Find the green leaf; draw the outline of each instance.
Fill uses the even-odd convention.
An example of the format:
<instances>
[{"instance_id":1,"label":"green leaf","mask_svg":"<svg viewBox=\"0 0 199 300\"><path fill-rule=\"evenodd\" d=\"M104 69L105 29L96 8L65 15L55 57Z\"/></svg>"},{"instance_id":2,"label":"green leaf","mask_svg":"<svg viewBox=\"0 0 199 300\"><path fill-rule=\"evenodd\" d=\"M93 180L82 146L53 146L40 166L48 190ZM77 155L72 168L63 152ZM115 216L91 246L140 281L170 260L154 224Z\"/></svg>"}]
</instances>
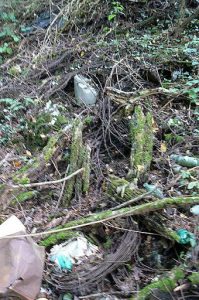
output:
<instances>
[{"instance_id":1,"label":"green leaf","mask_svg":"<svg viewBox=\"0 0 199 300\"><path fill-rule=\"evenodd\" d=\"M189 171L186 171L182 170L181 172L181 176L183 179L187 179L190 178L191 175Z\"/></svg>"},{"instance_id":2,"label":"green leaf","mask_svg":"<svg viewBox=\"0 0 199 300\"><path fill-rule=\"evenodd\" d=\"M20 38L18 36L14 35L12 35L12 37L15 42L19 42L20 40Z\"/></svg>"},{"instance_id":3,"label":"green leaf","mask_svg":"<svg viewBox=\"0 0 199 300\"><path fill-rule=\"evenodd\" d=\"M114 19L115 19L116 15L117 14L112 14L108 15L108 20L111 21Z\"/></svg>"},{"instance_id":4,"label":"green leaf","mask_svg":"<svg viewBox=\"0 0 199 300\"><path fill-rule=\"evenodd\" d=\"M194 182L190 182L188 185L188 189L192 189L195 188L199 189L199 181L192 181Z\"/></svg>"},{"instance_id":5,"label":"green leaf","mask_svg":"<svg viewBox=\"0 0 199 300\"><path fill-rule=\"evenodd\" d=\"M25 106L34 105L35 105L35 101L32 99L28 97L26 97L25 99L24 97L24 102Z\"/></svg>"},{"instance_id":6,"label":"green leaf","mask_svg":"<svg viewBox=\"0 0 199 300\"><path fill-rule=\"evenodd\" d=\"M12 54L13 50L12 52L12 48L8 47L6 49L6 53L8 54Z\"/></svg>"}]
</instances>

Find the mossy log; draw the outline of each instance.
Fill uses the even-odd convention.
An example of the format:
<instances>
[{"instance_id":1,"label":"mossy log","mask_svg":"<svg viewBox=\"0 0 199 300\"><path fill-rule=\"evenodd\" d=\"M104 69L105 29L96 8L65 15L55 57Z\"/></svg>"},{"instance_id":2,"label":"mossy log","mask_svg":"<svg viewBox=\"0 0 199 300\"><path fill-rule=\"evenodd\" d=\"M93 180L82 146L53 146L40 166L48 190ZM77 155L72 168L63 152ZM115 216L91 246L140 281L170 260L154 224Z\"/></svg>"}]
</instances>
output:
<instances>
[{"instance_id":1,"label":"mossy log","mask_svg":"<svg viewBox=\"0 0 199 300\"><path fill-rule=\"evenodd\" d=\"M50 138L47 144L43 149L42 153L36 157L32 159L24 166L19 170L6 179L7 183L5 184L1 184L0 187L1 192L0 199L0 205L5 209L10 203L14 204L21 201L25 201L35 196L37 191L27 191L27 188L20 187L17 189L13 189L12 186L14 184L24 185L33 182L37 181L45 172L48 168L52 158L57 157L63 147L63 132L60 132Z\"/></svg>"},{"instance_id":2,"label":"mossy log","mask_svg":"<svg viewBox=\"0 0 199 300\"><path fill-rule=\"evenodd\" d=\"M107 195L118 202L125 202L137 197L146 193L146 190L142 189L135 188L132 183L130 183L125 179L114 176L110 176L109 178L109 182L107 186ZM169 239L172 240L179 242L179 237L176 233L176 232L169 228L168 228L164 225L168 223L168 221L165 214L164 215L159 212L158 213L154 212L153 215L143 215L142 218L142 222L150 228L158 233L159 233ZM147 200L143 198L142 202L147 202Z\"/></svg>"},{"instance_id":3,"label":"mossy log","mask_svg":"<svg viewBox=\"0 0 199 300\"><path fill-rule=\"evenodd\" d=\"M130 122L130 137L131 143L130 166L130 171L129 175L135 178L140 179L141 176L145 175L148 170L149 170L152 159L153 143L153 135L152 120L152 116L150 112L147 113L145 117L141 106L136 106L134 113Z\"/></svg>"},{"instance_id":4,"label":"mossy log","mask_svg":"<svg viewBox=\"0 0 199 300\"><path fill-rule=\"evenodd\" d=\"M83 166L84 170L83 174L69 180L66 185L64 194L63 201L62 200L64 206L69 206L73 196L75 189L80 195L83 191L85 193L87 192L89 188L90 172L90 152L91 152L89 147L83 145L82 136L83 122L77 119L73 123L72 138L71 146L70 150L71 150L69 165L69 174L71 174Z\"/></svg>"},{"instance_id":5,"label":"mossy log","mask_svg":"<svg viewBox=\"0 0 199 300\"><path fill-rule=\"evenodd\" d=\"M197 272L193 272L190 276L186 276L186 271L184 267L180 266L181 267L176 267L169 272L168 271L167 275L161 278L156 281L149 284L145 287L139 291L137 295L132 297L131 300L146 300L151 295L153 295L153 292L165 292L170 294L178 285L179 280L182 280L186 278L186 280L191 286L194 285L199 285L199 277ZM158 299L160 299L159 296Z\"/></svg>"},{"instance_id":6,"label":"mossy log","mask_svg":"<svg viewBox=\"0 0 199 300\"><path fill-rule=\"evenodd\" d=\"M120 202L124 202L143 194L147 192L146 191L145 189L140 189L136 188L134 184L123 178L122 178L112 175L109 176L109 181L106 188L107 189L106 191L107 195L113 199L114 200Z\"/></svg>"},{"instance_id":7,"label":"mossy log","mask_svg":"<svg viewBox=\"0 0 199 300\"><path fill-rule=\"evenodd\" d=\"M58 243L60 233L64 233L64 231L70 230L100 223L113 219L120 217L139 215L145 216L147 214L154 211L163 209L170 206L176 206L181 205L179 206L194 204L199 203L199 196L193 197L184 197L166 198L139 205L133 207L123 208L114 211L110 210L104 211L94 214L75 220L71 221L64 225L58 227L54 229L52 233L49 232L49 236L40 244L46 243L50 244L52 240L56 240Z\"/></svg>"},{"instance_id":8,"label":"mossy log","mask_svg":"<svg viewBox=\"0 0 199 300\"><path fill-rule=\"evenodd\" d=\"M69 170L69 174L70 174L76 171L79 167L79 161L81 156L82 142L82 131L83 125L81 121L77 119L74 122L72 132L72 141L70 149L70 155ZM66 185L63 200L63 205L68 206L70 205L70 202L72 198L76 181L76 180L77 179L73 178L69 180Z\"/></svg>"},{"instance_id":9,"label":"mossy log","mask_svg":"<svg viewBox=\"0 0 199 300\"><path fill-rule=\"evenodd\" d=\"M82 189L83 193L87 193L89 189L90 180L91 164L91 149L87 144L84 149L84 156L83 163L82 167L84 168L82 179Z\"/></svg>"}]
</instances>

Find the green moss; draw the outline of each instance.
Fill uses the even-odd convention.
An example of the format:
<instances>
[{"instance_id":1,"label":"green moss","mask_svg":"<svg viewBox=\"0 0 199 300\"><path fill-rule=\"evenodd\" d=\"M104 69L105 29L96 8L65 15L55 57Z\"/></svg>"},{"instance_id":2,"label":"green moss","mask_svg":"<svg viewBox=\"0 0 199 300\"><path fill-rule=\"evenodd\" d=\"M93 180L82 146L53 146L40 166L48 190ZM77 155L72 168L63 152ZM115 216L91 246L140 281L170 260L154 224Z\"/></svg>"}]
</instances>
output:
<instances>
[{"instance_id":1,"label":"green moss","mask_svg":"<svg viewBox=\"0 0 199 300\"><path fill-rule=\"evenodd\" d=\"M38 161L34 159L35 160L31 160L19 170L14 174L16 174L15 176L23 174L27 172L31 169L34 169L39 167L39 163Z\"/></svg>"},{"instance_id":2,"label":"green moss","mask_svg":"<svg viewBox=\"0 0 199 300\"><path fill-rule=\"evenodd\" d=\"M74 179L75 185L75 189L80 196L82 194L83 184L82 180L83 176L83 174L81 173L77 175ZM77 160L77 165L76 169L78 169L82 167L84 159L85 152L85 148L86 147L82 146L79 151L78 162ZM74 191L74 188L73 189Z\"/></svg>"},{"instance_id":3,"label":"green moss","mask_svg":"<svg viewBox=\"0 0 199 300\"><path fill-rule=\"evenodd\" d=\"M189 277L188 275L189 282L190 280L192 284L195 285L199 285L199 272L193 272Z\"/></svg>"},{"instance_id":4,"label":"green moss","mask_svg":"<svg viewBox=\"0 0 199 300\"><path fill-rule=\"evenodd\" d=\"M167 275L169 276L161 279L148 285L141 290L139 292L137 296L136 297L132 297L131 300L144 300L152 293L154 289L158 289L166 292L171 291L176 287L178 280L183 279L185 276L184 271L180 268L175 268Z\"/></svg>"},{"instance_id":5,"label":"green moss","mask_svg":"<svg viewBox=\"0 0 199 300\"><path fill-rule=\"evenodd\" d=\"M145 193L146 191L142 189L138 189L136 188L130 183L126 180L112 175L109 178L106 190L106 194L114 200L116 200L119 202L127 201ZM156 229L154 230L169 239L173 241L179 242L179 237L175 231L169 228L168 229L166 225L167 223L167 219L161 214L157 212L154 212L152 216L148 214L141 218L141 222L142 221L153 230ZM122 188L124 188L123 195L121 192ZM140 202L146 202L145 198ZM147 204L150 206L150 202ZM151 202L152 206L154 202Z\"/></svg>"},{"instance_id":6,"label":"green moss","mask_svg":"<svg viewBox=\"0 0 199 300\"><path fill-rule=\"evenodd\" d=\"M179 235L174 231L171 229L164 227L165 231L167 237L169 237L173 240L179 243L180 241Z\"/></svg>"},{"instance_id":7,"label":"green moss","mask_svg":"<svg viewBox=\"0 0 199 300\"><path fill-rule=\"evenodd\" d=\"M137 106L136 105L134 114L132 120L130 124L130 135L132 143L132 147L130 161L131 168L134 169L135 173L136 176L144 167L143 156L143 151L145 142L144 137L145 121L145 117L142 110L141 106Z\"/></svg>"},{"instance_id":8,"label":"green moss","mask_svg":"<svg viewBox=\"0 0 199 300\"><path fill-rule=\"evenodd\" d=\"M44 147L43 152L43 156L46 162L48 162L52 157L55 151L55 147L58 140L59 136L54 136L50 138L46 146Z\"/></svg>"},{"instance_id":9,"label":"green moss","mask_svg":"<svg viewBox=\"0 0 199 300\"><path fill-rule=\"evenodd\" d=\"M112 198L121 202L123 201L127 201L144 193L145 193L145 190L140 189L136 188L128 181L122 178L121 178L114 176L110 175L112 176L109 176L110 181L107 186L107 194Z\"/></svg>"},{"instance_id":10,"label":"green moss","mask_svg":"<svg viewBox=\"0 0 199 300\"><path fill-rule=\"evenodd\" d=\"M70 156L70 174L74 172L78 169L79 165L79 160L82 158L80 157L82 146L82 129L83 125L81 121L77 119L74 122L73 126L72 135L71 153ZM67 207L69 205L73 195L76 178L74 177L67 182L64 197L64 203Z\"/></svg>"},{"instance_id":11,"label":"green moss","mask_svg":"<svg viewBox=\"0 0 199 300\"><path fill-rule=\"evenodd\" d=\"M15 176L12 178L14 183L20 184L24 185L22 184L26 184L30 183L30 179L24 175L24 176L21 177Z\"/></svg>"},{"instance_id":12,"label":"green moss","mask_svg":"<svg viewBox=\"0 0 199 300\"><path fill-rule=\"evenodd\" d=\"M12 202L13 205L17 204L19 201L20 203L25 201L31 199L37 195L39 193L36 191L29 191L25 192L22 192L18 194Z\"/></svg>"},{"instance_id":13,"label":"green moss","mask_svg":"<svg viewBox=\"0 0 199 300\"><path fill-rule=\"evenodd\" d=\"M92 124L94 119L93 116L87 116L83 121L85 125L91 125Z\"/></svg>"},{"instance_id":14,"label":"green moss","mask_svg":"<svg viewBox=\"0 0 199 300\"><path fill-rule=\"evenodd\" d=\"M111 238L107 236L107 240L106 241L103 245L104 248L106 249L110 249L113 243Z\"/></svg>"},{"instance_id":15,"label":"green moss","mask_svg":"<svg viewBox=\"0 0 199 300\"><path fill-rule=\"evenodd\" d=\"M112 175L109 177L111 181L111 183L114 187L121 186L129 184L129 183L130 182L125 179L119 177L113 176Z\"/></svg>"},{"instance_id":16,"label":"green moss","mask_svg":"<svg viewBox=\"0 0 199 300\"><path fill-rule=\"evenodd\" d=\"M52 125L51 123L52 119L52 115L49 113L45 112L41 112L41 113L34 121L32 120L27 122L27 129L24 133L24 137L25 143L28 149L32 150L30 151L35 151L37 148L41 149L47 144L49 136L48 136L51 129L52 129Z\"/></svg>"},{"instance_id":17,"label":"green moss","mask_svg":"<svg viewBox=\"0 0 199 300\"><path fill-rule=\"evenodd\" d=\"M5 184L0 184L0 192L3 192L6 186Z\"/></svg>"},{"instance_id":18,"label":"green moss","mask_svg":"<svg viewBox=\"0 0 199 300\"><path fill-rule=\"evenodd\" d=\"M79 233L78 232L66 231L65 232L61 232L56 234L53 234L48 237L42 241L40 243L41 246L47 247L52 246L56 244L61 241L66 241L70 239L79 235ZM61 226L57 227L55 228L58 229L62 228L62 226Z\"/></svg>"},{"instance_id":19,"label":"green moss","mask_svg":"<svg viewBox=\"0 0 199 300\"><path fill-rule=\"evenodd\" d=\"M29 161L28 163L21 168L19 168L21 169L16 172L16 177L19 173L20 176L22 173L26 173L32 166L32 163L31 165Z\"/></svg>"},{"instance_id":20,"label":"green moss","mask_svg":"<svg viewBox=\"0 0 199 300\"><path fill-rule=\"evenodd\" d=\"M132 207L122 208L115 211L110 210L104 211L94 214L69 222L61 227L55 228L56 229L63 229L67 228L71 229L71 227L75 227L81 225L87 224L87 225L92 222L98 221L102 221L107 218L109 217L116 218L117 216L126 215L140 215L140 214L144 215L144 214L158 209L162 209L169 206L180 205L185 205L199 203L199 197L178 197L174 198L169 198L161 199L151 202L139 205ZM53 237L53 236L57 238L60 235L56 234L53 234L49 236Z\"/></svg>"},{"instance_id":21,"label":"green moss","mask_svg":"<svg viewBox=\"0 0 199 300\"><path fill-rule=\"evenodd\" d=\"M148 112L146 116L144 114L141 106L136 106L132 119L130 123L130 136L132 147L131 149L130 162L131 171L129 175L138 178L142 175L146 173L150 166L152 159L153 140L152 121L153 121L151 113Z\"/></svg>"},{"instance_id":22,"label":"green moss","mask_svg":"<svg viewBox=\"0 0 199 300\"><path fill-rule=\"evenodd\" d=\"M88 145L85 147L83 161L83 165L84 171L82 175L82 179L83 189L82 188L83 193L87 193L89 189L90 181L91 162L90 159L91 159L90 154L91 156L91 150L89 146Z\"/></svg>"},{"instance_id":23,"label":"green moss","mask_svg":"<svg viewBox=\"0 0 199 300\"><path fill-rule=\"evenodd\" d=\"M174 144L184 141L184 137L181 136L173 133L169 133L164 135L166 141Z\"/></svg>"},{"instance_id":24,"label":"green moss","mask_svg":"<svg viewBox=\"0 0 199 300\"><path fill-rule=\"evenodd\" d=\"M147 171L150 167L152 159L153 151L153 130L152 132L153 119L151 113L148 112L146 116L145 134L144 154L144 160L145 168Z\"/></svg>"},{"instance_id":25,"label":"green moss","mask_svg":"<svg viewBox=\"0 0 199 300\"><path fill-rule=\"evenodd\" d=\"M27 174L29 170L33 169L37 169L39 166L39 162L36 160L32 160L30 161L24 166L19 170L18 170L12 178L13 182L17 184L26 184L30 183L30 180L26 174Z\"/></svg>"}]
</instances>

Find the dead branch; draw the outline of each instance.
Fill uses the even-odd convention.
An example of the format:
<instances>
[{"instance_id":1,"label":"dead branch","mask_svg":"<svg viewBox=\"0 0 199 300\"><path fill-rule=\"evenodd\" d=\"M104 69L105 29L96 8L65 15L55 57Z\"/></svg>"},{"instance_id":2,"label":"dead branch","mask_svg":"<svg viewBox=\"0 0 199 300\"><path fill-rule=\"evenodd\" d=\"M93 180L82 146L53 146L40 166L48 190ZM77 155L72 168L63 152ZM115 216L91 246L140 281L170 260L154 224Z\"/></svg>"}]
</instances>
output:
<instances>
[{"instance_id":1,"label":"dead branch","mask_svg":"<svg viewBox=\"0 0 199 300\"><path fill-rule=\"evenodd\" d=\"M12 188L17 189L21 188L25 188L40 187L40 186L56 184L64 182L70 180L72 178L76 175L84 171L84 168L82 168L74 172L66 177L62 178L58 180L42 182L33 183L27 184L11 185Z\"/></svg>"},{"instance_id":2,"label":"dead branch","mask_svg":"<svg viewBox=\"0 0 199 300\"><path fill-rule=\"evenodd\" d=\"M198 18L199 14L199 6L194 13L190 16L182 20L182 22L180 22L180 25L175 27L172 33L175 37L178 37L191 22L193 20L197 18Z\"/></svg>"}]
</instances>

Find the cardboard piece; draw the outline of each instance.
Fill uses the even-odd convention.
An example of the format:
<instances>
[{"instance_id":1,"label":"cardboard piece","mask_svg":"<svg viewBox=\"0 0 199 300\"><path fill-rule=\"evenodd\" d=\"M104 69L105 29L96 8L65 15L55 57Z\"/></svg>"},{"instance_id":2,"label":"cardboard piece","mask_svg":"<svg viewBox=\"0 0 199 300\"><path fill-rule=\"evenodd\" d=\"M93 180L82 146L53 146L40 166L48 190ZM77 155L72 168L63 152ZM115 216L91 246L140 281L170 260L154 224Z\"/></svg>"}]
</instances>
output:
<instances>
[{"instance_id":1,"label":"cardboard piece","mask_svg":"<svg viewBox=\"0 0 199 300\"><path fill-rule=\"evenodd\" d=\"M24 226L18 218L14 216L12 216L0 226L0 295L3 296L16 296L15 300L16 299L31 300L35 300L40 290L44 265L45 254L44 247L39 246L29 237L14 238L18 235L27 234ZM10 239L2 238L10 235L14 237Z\"/></svg>"}]
</instances>

